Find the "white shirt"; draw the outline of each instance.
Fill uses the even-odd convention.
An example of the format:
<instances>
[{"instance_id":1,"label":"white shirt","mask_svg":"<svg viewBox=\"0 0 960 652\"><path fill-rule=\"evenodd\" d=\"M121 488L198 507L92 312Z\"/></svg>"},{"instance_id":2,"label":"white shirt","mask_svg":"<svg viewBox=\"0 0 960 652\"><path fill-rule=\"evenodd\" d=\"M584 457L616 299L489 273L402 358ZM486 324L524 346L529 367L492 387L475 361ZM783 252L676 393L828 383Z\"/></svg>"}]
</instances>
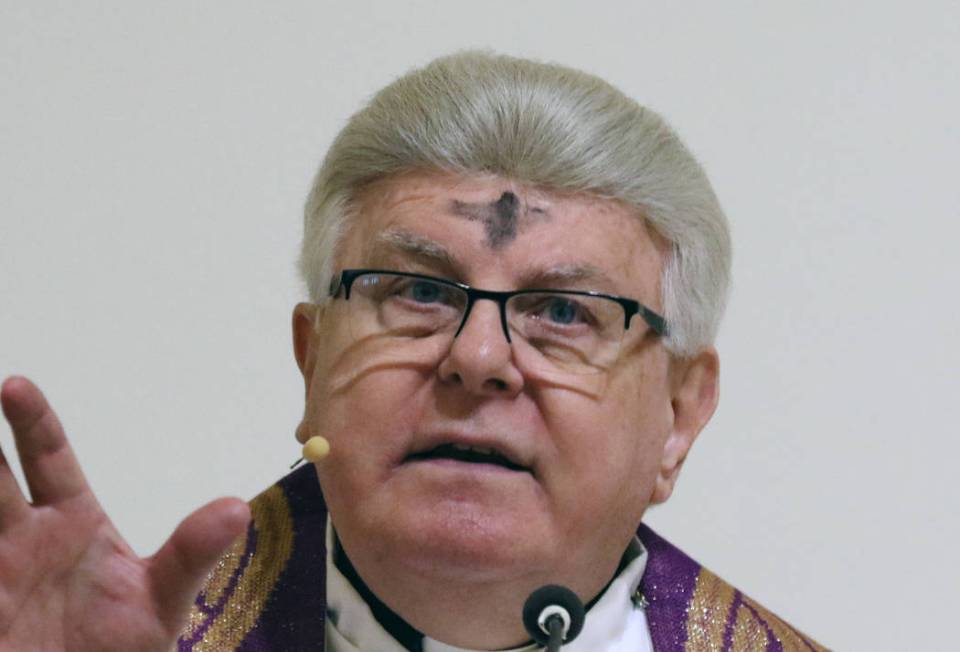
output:
<instances>
[{"instance_id":1,"label":"white shirt","mask_svg":"<svg viewBox=\"0 0 960 652\"><path fill-rule=\"evenodd\" d=\"M563 652L652 652L653 648L643 607L636 605L633 599L645 569L648 554L640 541L634 538L626 553L627 563L588 612L580 635L571 643L562 647ZM367 604L333 562L334 539L332 529L328 520L326 569L327 593L326 647L329 652L406 652L405 648L390 635L376 620ZM489 652L455 647L424 636L422 648L424 652ZM530 652L544 649L534 643L502 652Z\"/></svg>"}]
</instances>

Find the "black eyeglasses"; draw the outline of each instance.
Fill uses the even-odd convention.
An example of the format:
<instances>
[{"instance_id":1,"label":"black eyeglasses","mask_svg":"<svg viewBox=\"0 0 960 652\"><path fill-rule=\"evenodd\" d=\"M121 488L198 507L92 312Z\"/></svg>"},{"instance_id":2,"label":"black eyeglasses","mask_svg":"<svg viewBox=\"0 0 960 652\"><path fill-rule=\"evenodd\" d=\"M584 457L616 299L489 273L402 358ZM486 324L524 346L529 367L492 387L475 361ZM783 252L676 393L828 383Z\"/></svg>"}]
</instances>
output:
<instances>
[{"instance_id":1,"label":"black eyeglasses","mask_svg":"<svg viewBox=\"0 0 960 652\"><path fill-rule=\"evenodd\" d=\"M330 296L336 298L341 296L350 303L351 324L358 336L384 335L408 339L448 336L451 342L463 329L477 300L492 300L499 306L500 320L505 337L512 346L531 347L545 366L573 373L596 373L612 365L618 359L624 332L628 330L633 316L639 314L654 333L667 336L668 328L665 318L635 300L591 291L543 289L527 289L511 291L492 291L479 289L457 282L421 274L373 269L346 269L331 282Z\"/></svg>"}]
</instances>

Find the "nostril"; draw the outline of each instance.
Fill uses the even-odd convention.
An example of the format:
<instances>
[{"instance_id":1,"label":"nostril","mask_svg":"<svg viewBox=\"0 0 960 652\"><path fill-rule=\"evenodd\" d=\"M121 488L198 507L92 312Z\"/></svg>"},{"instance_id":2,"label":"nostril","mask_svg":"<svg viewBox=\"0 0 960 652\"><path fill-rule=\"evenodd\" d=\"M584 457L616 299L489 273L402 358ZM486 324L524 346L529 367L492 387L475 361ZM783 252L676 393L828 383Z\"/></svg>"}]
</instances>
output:
<instances>
[{"instance_id":1,"label":"nostril","mask_svg":"<svg viewBox=\"0 0 960 652\"><path fill-rule=\"evenodd\" d=\"M489 382L499 391L504 391L508 389L508 386L506 382L500 379L490 379Z\"/></svg>"}]
</instances>

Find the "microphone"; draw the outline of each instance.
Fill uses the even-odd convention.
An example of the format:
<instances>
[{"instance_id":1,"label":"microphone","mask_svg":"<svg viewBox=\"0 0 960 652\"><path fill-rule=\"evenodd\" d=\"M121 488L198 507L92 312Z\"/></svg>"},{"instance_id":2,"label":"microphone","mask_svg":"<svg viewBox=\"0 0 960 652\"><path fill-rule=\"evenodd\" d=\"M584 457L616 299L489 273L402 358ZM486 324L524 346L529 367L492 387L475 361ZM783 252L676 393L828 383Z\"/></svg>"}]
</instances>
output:
<instances>
[{"instance_id":1,"label":"microphone","mask_svg":"<svg viewBox=\"0 0 960 652\"><path fill-rule=\"evenodd\" d=\"M313 436L303 445L302 452L302 457L291 465L291 470L305 460L311 463L316 463L321 461L326 458L330 451L330 444L328 440L321 436Z\"/></svg>"},{"instance_id":2,"label":"microphone","mask_svg":"<svg viewBox=\"0 0 960 652\"><path fill-rule=\"evenodd\" d=\"M532 593L525 602L523 609L523 622L527 631L538 644L546 646L547 652L558 652L562 643L572 642L579 634L585 621L585 612L583 604L573 591L561 585L545 585Z\"/></svg>"}]
</instances>

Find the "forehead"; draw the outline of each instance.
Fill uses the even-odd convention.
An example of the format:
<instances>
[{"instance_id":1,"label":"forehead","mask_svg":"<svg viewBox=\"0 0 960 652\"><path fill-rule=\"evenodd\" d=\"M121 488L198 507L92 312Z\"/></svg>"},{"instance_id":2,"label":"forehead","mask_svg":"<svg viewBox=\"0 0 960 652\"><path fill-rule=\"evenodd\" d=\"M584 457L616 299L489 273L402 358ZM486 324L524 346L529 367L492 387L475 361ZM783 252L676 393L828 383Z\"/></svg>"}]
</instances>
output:
<instances>
[{"instance_id":1,"label":"forehead","mask_svg":"<svg viewBox=\"0 0 960 652\"><path fill-rule=\"evenodd\" d=\"M659 296L659 276L669 248L668 243L651 229L636 209L614 200L583 193L562 193L540 189L494 176L463 176L434 172L417 172L393 176L369 185L355 198L353 216L339 255L341 266L371 266L395 264L411 260L485 289L512 289L522 280L562 270L578 270L586 282L596 281L589 289L632 295L642 292L651 301L650 291Z\"/></svg>"}]
</instances>

